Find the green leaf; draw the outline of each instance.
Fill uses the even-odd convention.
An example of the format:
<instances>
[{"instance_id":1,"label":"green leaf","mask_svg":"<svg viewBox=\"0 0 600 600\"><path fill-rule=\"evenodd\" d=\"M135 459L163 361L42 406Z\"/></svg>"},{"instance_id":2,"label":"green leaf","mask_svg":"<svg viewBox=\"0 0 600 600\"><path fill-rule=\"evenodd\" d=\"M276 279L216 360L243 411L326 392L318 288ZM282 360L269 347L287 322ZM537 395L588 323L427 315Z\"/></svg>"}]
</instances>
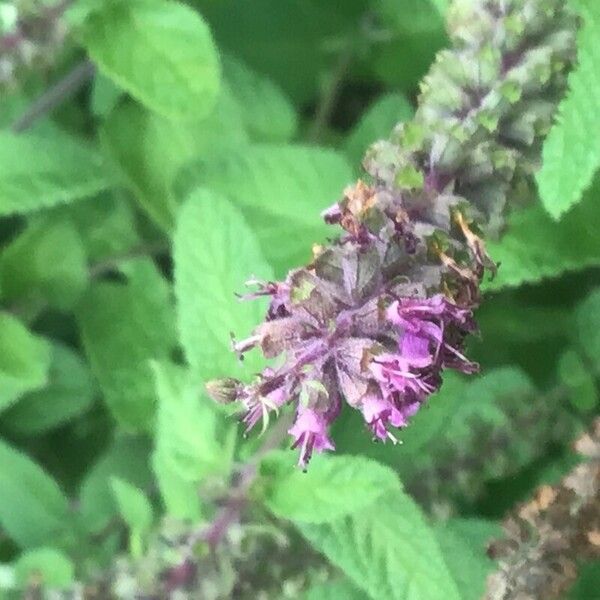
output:
<instances>
[{"instance_id":1,"label":"green leaf","mask_svg":"<svg viewBox=\"0 0 600 600\"><path fill-rule=\"evenodd\" d=\"M596 405L598 398L595 381L593 375L578 353L573 350L569 349L562 354L558 366L558 372L560 381L568 390L570 400L574 407L581 412L585 413L591 411Z\"/></svg>"},{"instance_id":2,"label":"green leaf","mask_svg":"<svg viewBox=\"0 0 600 600\"><path fill-rule=\"evenodd\" d=\"M19 401L1 416L2 425L14 433L36 435L68 422L86 411L93 402L95 389L89 370L79 355L61 343L54 343L52 347L52 358L48 378L48 385L39 390L26 393Z\"/></svg>"},{"instance_id":3,"label":"green leaf","mask_svg":"<svg viewBox=\"0 0 600 600\"><path fill-rule=\"evenodd\" d=\"M166 363L155 363L153 367L156 390L159 401L153 462L162 496L169 514L181 518L197 518L199 511L199 484L207 475L226 474L231 467L232 454L231 437L220 431L218 416L212 403L208 398L199 396L200 387L196 378L182 368ZM230 447L224 447L228 442Z\"/></svg>"},{"instance_id":4,"label":"green leaf","mask_svg":"<svg viewBox=\"0 0 600 600\"><path fill-rule=\"evenodd\" d=\"M187 119L197 119L209 114L216 102L219 89L220 69L217 52L209 29L199 13L179 2L166 2L158 0L112 0L88 16L81 29L81 38L90 56L104 74L111 78L121 87L150 108L169 117Z\"/></svg>"},{"instance_id":5,"label":"green leaf","mask_svg":"<svg viewBox=\"0 0 600 600\"><path fill-rule=\"evenodd\" d=\"M66 134L56 131L51 137L28 134L15 135L4 131L0 133L0 215L23 214L60 204L70 202L96 194L112 184L112 177L104 171L100 158L91 150Z\"/></svg>"},{"instance_id":6,"label":"green leaf","mask_svg":"<svg viewBox=\"0 0 600 600\"><path fill-rule=\"evenodd\" d=\"M33 547L47 543L50 539L57 540L69 532L70 522L68 501L55 481L28 457L0 440L0 504L0 525L16 543L22 547Z\"/></svg>"},{"instance_id":7,"label":"green leaf","mask_svg":"<svg viewBox=\"0 0 600 600\"><path fill-rule=\"evenodd\" d=\"M148 463L149 448L147 442L141 438L125 437L119 437L87 472L82 482L79 493L81 520L86 529L91 532L99 532L119 513L110 484L111 478L115 477L141 489L146 489L150 486L152 479Z\"/></svg>"},{"instance_id":8,"label":"green leaf","mask_svg":"<svg viewBox=\"0 0 600 600\"><path fill-rule=\"evenodd\" d=\"M74 224L82 240L87 257L92 264L92 272L104 259L112 259L116 256L124 255L140 244L140 238L136 231L135 215L131 206L124 198L113 193L105 193L91 200L61 208L56 211L61 217L70 219Z\"/></svg>"},{"instance_id":9,"label":"green leaf","mask_svg":"<svg viewBox=\"0 0 600 600\"><path fill-rule=\"evenodd\" d=\"M96 117L103 118L107 116L116 106L123 95L123 90L119 87L110 79L99 72L94 79L91 98L91 111Z\"/></svg>"},{"instance_id":10,"label":"green leaf","mask_svg":"<svg viewBox=\"0 0 600 600\"><path fill-rule=\"evenodd\" d=\"M312 258L311 245L315 242L324 242L332 230L323 223L319 213L340 198L345 186L352 182L352 171L343 156L333 151L320 148L295 145L271 145L266 144L252 146L240 152L232 153L215 160L193 164L182 178L184 188L191 189L199 184L227 196L243 213L257 235L266 258L276 267L276 272L279 276L299 263L306 263Z\"/></svg>"},{"instance_id":11,"label":"green leaf","mask_svg":"<svg viewBox=\"0 0 600 600\"><path fill-rule=\"evenodd\" d=\"M41 388L47 383L51 360L50 345L44 340L34 335L19 321L14 317L5 313L0 313L0 411L6 408L27 392Z\"/></svg>"},{"instance_id":12,"label":"green leaf","mask_svg":"<svg viewBox=\"0 0 600 600\"><path fill-rule=\"evenodd\" d=\"M50 588L65 588L74 582L75 570L73 562L63 553L55 548L49 547L41 547L25 552L20 555L15 564L15 575L18 586L26 587L33 583L43 586L46 590Z\"/></svg>"},{"instance_id":13,"label":"green leaf","mask_svg":"<svg viewBox=\"0 0 600 600\"><path fill-rule=\"evenodd\" d=\"M595 224L598 218L598 202L600 191L600 181L587 192L583 201L572 209L559 223L555 222L539 204L515 211L509 217L506 233L500 241L489 242L487 246L490 256L501 266L495 279L485 282L484 289L491 291L509 287L514 287L529 283L536 283L546 278L558 276L566 272L582 270L588 267L600 264L600 238L596 233Z\"/></svg>"},{"instance_id":14,"label":"green leaf","mask_svg":"<svg viewBox=\"0 0 600 600\"><path fill-rule=\"evenodd\" d=\"M144 493L140 489L123 479L113 476L110 481L112 490L121 516L131 530L140 533L145 533L150 529L153 519L153 511L152 506Z\"/></svg>"},{"instance_id":15,"label":"green leaf","mask_svg":"<svg viewBox=\"0 0 600 600\"><path fill-rule=\"evenodd\" d=\"M339 53L339 46L347 47L347 35L357 35L355 31L343 31L337 19L330 19L322 8L323 2L311 3L304 0L254 0L250 3L237 0L221 0L217 2L202 2L202 11L210 24L220 48L234 55L251 67L280 85L298 104L306 104L316 97L324 70L337 54L326 48L332 37L337 44L335 48ZM342 12L338 5L332 12L338 18ZM350 22L355 30L358 17ZM349 0L344 3L345 8Z\"/></svg>"},{"instance_id":16,"label":"green leaf","mask_svg":"<svg viewBox=\"0 0 600 600\"><path fill-rule=\"evenodd\" d=\"M272 278L271 270L264 260L259 246L252 232L243 218L224 198L207 190L199 189L191 194L180 211L174 241L175 284L180 340L190 365L205 378L239 373L242 369L237 358L230 348L230 335L247 336L262 317L262 302L237 303L234 294L244 291L244 283L252 275L268 280ZM259 366L260 357L251 355L243 371L250 372Z\"/></svg>"},{"instance_id":17,"label":"green leaf","mask_svg":"<svg viewBox=\"0 0 600 600\"><path fill-rule=\"evenodd\" d=\"M301 532L315 548L321 552L374 600L385 598L391 600L460 600L460 594L449 572L432 531L426 523L418 507L407 494L399 490L386 494L367 510L358 512L324 525L303 524L299 526Z\"/></svg>"},{"instance_id":18,"label":"green leaf","mask_svg":"<svg viewBox=\"0 0 600 600\"><path fill-rule=\"evenodd\" d=\"M93 371L99 382L109 409L120 424L127 429L135 431L148 430L151 426L154 413L155 400L149 360L168 358L175 344L175 330L174 315L171 304L171 289L152 262L146 259L137 259L121 265L121 269L127 277L126 283L100 282L93 285L83 298L78 310L78 317L85 349Z\"/></svg>"},{"instance_id":19,"label":"green leaf","mask_svg":"<svg viewBox=\"0 0 600 600\"><path fill-rule=\"evenodd\" d=\"M396 124L407 121L413 116L414 110L405 95L397 93L390 93L381 96L365 111L357 125L353 128L345 142L344 147L352 165L356 167L360 164L368 147L378 139L387 138Z\"/></svg>"},{"instance_id":20,"label":"green leaf","mask_svg":"<svg viewBox=\"0 0 600 600\"><path fill-rule=\"evenodd\" d=\"M292 466L289 453L282 452L266 457L261 468L262 473L267 476L265 504L276 516L297 522L316 523L323 523L334 520L350 513L366 510L382 495L399 488L400 484L396 475L391 469L376 462L362 457L340 456L319 456L314 458L306 474Z\"/></svg>"},{"instance_id":21,"label":"green leaf","mask_svg":"<svg viewBox=\"0 0 600 600\"><path fill-rule=\"evenodd\" d=\"M600 377L600 288L590 293L577 307L575 314L575 321L574 334L576 342L583 356L589 361L589 366L596 375Z\"/></svg>"},{"instance_id":22,"label":"green leaf","mask_svg":"<svg viewBox=\"0 0 600 600\"><path fill-rule=\"evenodd\" d=\"M303 600L366 600L367 596L359 589L346 580L341 580L312 586L303 597Z\"/></svg>"},{"instance_id":23,"label":"green leaf","mask_svg":"<svg viewBox=\"0 0 600 600\"><path fill-rule=\"evenodd\" d=\"M583 23L578 36L578 60L576 68L568 75L569 93L559 106L557 119L546 140L543 148L542 167L536 178L542 201L546 209L553 218L558 219L582 198L583 192L591 185L594 174L600 165L600 139L595 135L589 135L597 126L597 115L600 110L600 49L597 42L600 35L600 4L595 0L576 0L575 4L583 18Z\"/></svg>"},{"instance_id":24,"label":"green leaf","mask_svg":"<svg viewBox=\"0 0 600 600\"><path fill-rule=\"evenodd\" d=\"M252 70L243 63L230 55L224 58L224 77L239 105L245 126L253 139L260 141L284 142L292 138L296 132L298 125L298 119L292 104L276 84Z\"/></svg>"},{"instance_id":25,"label":"green leaf","mask_svg":"<svg viewBox=\"0 0 600 600\"><path fill-rule=\"evenodd\" d=\"M487 543L492 539L501 535L502 531L501 527L496 523L479 519L460 519L456 518L434 526L434 533L440 547L446 563L453 577L459 588L462 600L478 600L483 597L485 590L486 576L495 569L497 564L486 556Z\"/></svg>"},{"instance_id":26,"label":"green leaf","mask_svg":"<svg viewBox=\"0 0 600 600\"><path fill-rule=\"evenodd\" d=\"M62 310L71 310L83 293L88 281L86 255L82 240L75 227L69 220L50 217L32 221L27 228L6 247L0 256L0 287L3 297L10 303L40 302Z\"/></svg>"},{"instance_id":27,"label":"green leaf","mask_svg":"<svg viewBox=\"0 0 600 600\"><path fill-rule=\"evenodd\" d=\"M168 232L173 228L177 204L172 188L175 175L184 164L195 157L212 156L239 149L245 146L248 140L239 106L227 88L222 88L218 103L210 114L203 119L184 123L171 121L131 103L121 105L109 115L101 130L101 139L105 148L121 175L125 184L132 190L141 206L159 226Z\"/></svg>"}]
</instances>

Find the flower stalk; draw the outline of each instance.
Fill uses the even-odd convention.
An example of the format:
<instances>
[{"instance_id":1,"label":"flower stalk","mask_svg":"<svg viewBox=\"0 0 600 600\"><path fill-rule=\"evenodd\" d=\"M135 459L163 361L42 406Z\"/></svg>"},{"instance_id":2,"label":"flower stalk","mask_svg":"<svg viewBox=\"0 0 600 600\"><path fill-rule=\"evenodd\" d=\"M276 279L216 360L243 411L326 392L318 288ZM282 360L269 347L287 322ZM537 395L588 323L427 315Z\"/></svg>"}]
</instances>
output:
<instances>
[{"instance_id":1,"label":"flower stalk","mask_svg":"<svg viewBox=\"0 0 600 600\"><path fill-rule=\"evenodd\" d=\"M376 143L365 156L366 179L346 189L342 199L322 215L327 223L337 227L341 235L327 246L315 246L310 264L291 271L283 282L253 282L257 290L246 297L268 296L271 300L265 319L248 338L233 344L239 355L258 348L267 359L279 359L249 384L227 382L235 392L231 398L244 404L247 431L289 403L296 408L296 421L289 431L299 452L299 465L305 468L313 452L335 449L328 429L345 405L361 412L373 439L397 441L395 430L407 425L410 418L440 386L445 368L472 374L479 368L464 355L465 338L477 330L473 314L481 299L480 283L485 273L495 274L496 265L486 252L483 237L499 234L506 211L532 192L531 177L539 160L541 142L551 125L554 110L566 86L566 73L574 58L577 21L563 0L456 0L449 12L449 33L453 48L441 52L423 83L414 120L398 126L389 140ZM211 381L209 391L221 388Z\"/></svg>"}]
</instances>

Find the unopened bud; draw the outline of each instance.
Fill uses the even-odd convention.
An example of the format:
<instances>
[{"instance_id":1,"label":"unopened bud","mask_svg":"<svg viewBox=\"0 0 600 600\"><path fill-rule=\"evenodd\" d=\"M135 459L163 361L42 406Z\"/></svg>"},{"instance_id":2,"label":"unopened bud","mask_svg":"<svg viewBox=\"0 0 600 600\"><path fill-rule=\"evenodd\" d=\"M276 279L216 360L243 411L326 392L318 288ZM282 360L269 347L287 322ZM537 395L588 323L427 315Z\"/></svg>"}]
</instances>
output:
<instances>
[{"instance_id":1,"label":"unopened bud","mask_svg":"<svg viewBox=\"0 0 600 600\"><path fill-rule=\"evenodd\" d=\"M215 401L220 404L228 404L237 400L242 386L242 384L239 380L232 378L223 378L209 381L205 384L205 388L209 396Z\"/></svg>"}]
</instances>

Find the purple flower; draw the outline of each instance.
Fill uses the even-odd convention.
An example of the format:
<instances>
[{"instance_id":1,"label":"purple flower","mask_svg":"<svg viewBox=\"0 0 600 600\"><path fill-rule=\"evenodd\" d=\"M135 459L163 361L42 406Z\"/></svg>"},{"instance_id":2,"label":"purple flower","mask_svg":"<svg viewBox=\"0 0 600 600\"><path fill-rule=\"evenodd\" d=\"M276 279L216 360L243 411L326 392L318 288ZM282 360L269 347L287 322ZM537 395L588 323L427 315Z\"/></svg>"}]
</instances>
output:
<instances>
[{"instance_id":1,"label":"purple flower","mask_svg":"<svg viewBox=\"0 0 600 600\"><path fill-rule=\"evenodd\" d=\"M418 235L409 213L403 206L401 197L360 184L347 192L344 200L323 215L327 221L340 224L345 231L343 236L326 248L319 248L312 263L305 267L291 271L283 282L248 282L258 288L244 299L268 295L271 300L264 320L249 337L233 344L239 356L258 347L266 358L276 358L276 366L267 368L252 383L245 385L228 380L226 384L209 383L209 393L229 398L232 394L244 405L246 430L250 430L261 420L265 428L271 414L290 404L296 408L296 420L289 432L300 452L298 464L305 468L313 453L335 449L327 431L345 404L361 413L368 429L376 439L397 441L392 429L405 427L422 404L439 388L445 367L471 373L477 367L462 354L465 335L475 330L472 311L473 280L460 280L467 267L456 269L453 261L431 266L427 264L427 249L424 234Z\"/></svg>"},{"instance_id":2,"label":"purple flower","mask_svg":"<svg viewBox=\"0 0 600 600\"><path fill-rule=\"evenodd\" d=\"M334 450L335 447L328 434L328 429L329 423L325 415L314 409L300 406L294 424L287 432L295 439L292 448L299 448L299 456L298 465L305 469L314 451L319 452L326 450Z\"/></svg>"}]
</instances>

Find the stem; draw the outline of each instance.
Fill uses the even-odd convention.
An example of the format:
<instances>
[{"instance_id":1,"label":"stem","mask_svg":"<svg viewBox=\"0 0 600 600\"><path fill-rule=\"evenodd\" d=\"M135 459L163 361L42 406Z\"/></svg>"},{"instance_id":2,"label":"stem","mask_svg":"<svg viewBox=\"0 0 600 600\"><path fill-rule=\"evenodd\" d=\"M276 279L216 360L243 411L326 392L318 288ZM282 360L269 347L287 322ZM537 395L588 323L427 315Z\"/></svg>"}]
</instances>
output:
<instances>
[{"instance_id":1,"label":"stem","mask_svg":"<svg viewBox=\"0 0 600 600\"><path fill-rule=\"evenodd\" d=\"M206 542L213 552L225 537L230 526L238 520L243 509L247 503L250 490L258 475L258 465L261 459L272 450L278 448L285 439L292 420L292 413L279 419L276 425L270 431L264 442L253 456L241 469L237 481L233 486L224 505L218 512L209 526L191 535L188 544L191 553L198 542Z\"/></svg>"},{"instance_id":2,"label":"stem","mask_svg":"<svg viewBox=\"0 0 600 600\"><path fill-rule=\"evenodd\" d=\"M11 130L15 133L20 133L30 128L37 120L51 112L78 91L95 73L95 67L87 58L77 65L63 78L48 90L32 104L28 110L12 124Z\"/></svg>"}]
</instances>

